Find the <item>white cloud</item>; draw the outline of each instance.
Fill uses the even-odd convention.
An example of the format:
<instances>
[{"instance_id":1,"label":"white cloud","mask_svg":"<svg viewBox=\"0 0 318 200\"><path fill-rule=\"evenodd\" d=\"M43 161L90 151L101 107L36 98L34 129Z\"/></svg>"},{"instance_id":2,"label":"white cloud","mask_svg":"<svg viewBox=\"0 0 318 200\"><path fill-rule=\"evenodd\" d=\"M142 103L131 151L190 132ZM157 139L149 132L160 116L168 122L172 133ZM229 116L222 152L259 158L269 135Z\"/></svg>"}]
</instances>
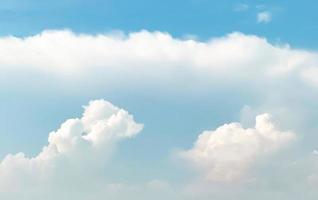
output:
<instances>
[{"instance_id":1,"label":"white cloud","mask_svg":"<svg viewBox=\"0 0 318 200\"><path fill-rule=\"evenodd\" d=\"M224 37L214 38L206 42L177 39L166 33L142 31L125 35L116 33L95 35L76 34L69 31L44 31L43 33L25 38L5 37L0 38L0 70L15 73L15 69L21 70L49 72L47 73L67 76L68 81L80 78L81 82L85 78L92 76L96 79L96 75L107 74L102 80L107 84L116 82L123 84L130 82L166 83L168 81L183 81L189 79L182 79L180 73L189 76L189 74L198 76L199 79L205 78L217 80L222 74L237 79L246 80L254 78L259 80L265 77L280 74L286 75L300 72L308 67L318 65L318 58L317 53L303 50L292 49L288 46L276 46L269 43L266 39L251 35L245 35L241 33L233 33Z\"/></svg>"},{"instance_id":2,"label":"white cloud","mask_svg":"<svg viewBox=\"0 0 318 200\"><path fill-rule=\"evenodd\" d=\"M78 34L68 31L44 31L43 33L24 38L10 37L0 37L0 70L6 75L0 82L0 89L16 78L17 74L26 74L24 78L29 78L29 74L34 74L32 80L40 87L48 82L53 85L63 85L61 89L68 88L81 92L78 88L82 88L97 91L96 83L112 90L117 88L130 87L137 91L147 87L154 91L164 88L165 91L181 91L188 87L179 88L182 85L191 85L191 89L198 87L202 88L220 84L234 84L239 85L239 82L248 83L249 87L258 87L264 90L263 85L277 81L284 81L291 76L308 83L309 77L301 75L304 71L313 66L318 66L318 56L316 52L297 49L292 49L289 45L280 46L269 43L265 38L239 33L232 33L223 37L215 38L204 42L174 38L167 33L142 31L126 35L121 33L92 35ZM37 81L42 77L42 73L47 74L49 81ZM229 81L223 81L225 76Z\"/></svg>"},{"instance_id":3,"label":"white cloud","mask_svg":"<svg viewBox=\"0 0 318 200\"><path fill-rule=\"evenodd\" d=\"M158 92L151 86L155 83L167 90L171 88L185 88L183 83L187 83L197 90L196 81L202 81L203 85L210 88L204 92L223 89L219 84L231 84L251 93L253 97L261 95L263 103L268 100L276 103L269 109L265 106L263 110L277 111L288 104L290 99L301 97L294 94L294 86L300 84L299 80L316 86L315 72L318 65L318 52L291 48L287 45L277 45L269 43L265 38L239 33L232 33L223 37L213 38L207 41L173 38L169 33L141 31L126 35L122 33L92 35L78 34L68 31L44 31L43 33L24 38L0 37L0 71L7 75L1 77L0 82L4 80L18 80L16 74L39 72L59 77L66 76L66 84L64 84L65 79L58 79L66 88L74 80L77 89L99 81L113 89L119 84L132 85L133 89L138 89L138 84L150 86L153 91ZM51 185L50 190L60 184L59 189L67 184L75 187L74 191L90 189L82 182L97 183L91 187L98 187L99 167L103 166L118 140L134 136L142 127L136 124L127 112L103 101L94 101L93 106L87 106L83 118L66 120L60 129L50 134L49 143L38 156L29 158L22 153L7 156L0 164L0 198L9 199L2 196L5 191L24 189L28 193L33 190L25 186L38 187ZM236 123L231 123L211 132L207 131L199 137L198 142L206 137L211 138L211 144L218 140L230 144L213 147L206 144L211 157L193 157L194 152L201 152L195 147L185 153L190 161L202 170L208 179L216 181L228 181L243 180L248 177L249 171L258 159L277 151L291 141L292 135L277 130L275 126L270 134L262 135L259 126L247 129ZM105 187L125 193L121 183L108 183ZM156 181L148 183L149 188L166 188L165 184ZM252 112L246 109L242 121L249 123ZM303 118L303 115L295 114L290 109L286 118L290 117ZM237 149L241 157L236 157L231 148ZM237 170L231 169L229 162L237 166ZM249 87L256 87L257 91L248 90ZM32 76L31 80L39 78L37 74ZM10 84L0 84L0 87L6 87ZM283 101L276 101L277 96ZM213 152L223 152L218 155ZM293 95L286 95L289 91ZM95 181L86 181L91 178ZM103 124L103 119L108 122ZM270 120L267 124L272 125Z\"/></svg>"},{"instance_id":4,"label":"white cloud","mask_svg":"<svg viewBox=\"0 0 318 200\"><path fill-rule=\"evenodd\" d=\"M303 79L304 80L309 84L313 86L318 87L318 67L310 67L306 68L306 69L302 71L301 76Z\"/></svg>"},{"instance_id":5,"label":"white cloud","mask_svg":"<svg viewBox=\"0 0 318 200\"><path fill-rule=\"evenodd\" d=\"M273 123L269 114L264 114L256 116L256 123L254 128L249 128L245 129L238 123L234 123L226 124L213 131L205 131L199 136L192 149L181 152L181 156L201 171L203 172L204 178L210 181L223 182L230 182L243 181L247 178L252 166L256 163L258 159L271 154L279 150L287 145L295 139L295 134L288 131L279 131Z\"/></svg>"},{"instance_id":6,"label":"white cloud","mask_svg":"<svg viewBox=\"0 0 318 200\"><path fill-rule=\"evenodd\" d=\"M37 188L43 188L35 191L40 192L48 192L47 189L52 190L57 186L61 192L64 186L71 188L82 184L88 190L87 184L97 184L99 180L97 175L106 163L110 152L112 151L118 141L135 136L142 130L143 125L136 123L131 115L126 111L117 107L106 101L102 100L91 101L87 107L86 105L82 118L67 119L58 130L50 133L48 139L48 145L43 147L42 151L34 157L29 158L24 153L20 153L13 155L8 155L0 162L0 198L1 194L20 195L27 194L23 199L31 199L37 196L28 196L31 192ZM95 182L89 182L92 178ZM48 195L53 193L51 192L45 194ZM88 183L80 183L84 181ZM60 192L65 195L66 193Z\"/></svg>"},{"instance_id":7,"label":"white cloud","mask_svg":"<svg viewBox=\"0 0 318 200\"><path fill-rule=\"evenodd\" d=\"M261 11L263 12L259 12L257 15L257 22L260 23L265 23L265 24L270 22L272 19L272 14L268 11Z\"/></svg>"}]
</instances>

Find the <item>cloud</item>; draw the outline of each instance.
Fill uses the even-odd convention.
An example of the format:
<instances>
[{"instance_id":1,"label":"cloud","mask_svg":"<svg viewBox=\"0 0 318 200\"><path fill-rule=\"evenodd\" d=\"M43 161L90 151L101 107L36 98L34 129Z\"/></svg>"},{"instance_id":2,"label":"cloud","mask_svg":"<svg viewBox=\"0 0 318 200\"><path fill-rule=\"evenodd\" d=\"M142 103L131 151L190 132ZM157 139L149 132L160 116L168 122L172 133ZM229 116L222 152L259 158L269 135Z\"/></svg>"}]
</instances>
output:
<instances>
[{"instance_id":1,"label":"cloud","mask_svg":"<svg viewBox=\"0 0 318 200\"><path fill-rule=\"evenodd\" d=\"M122 84L132 85L131 83L144 85L145 81L148 85L155 84L160 85L187 82L194 79L204 79L216 81L225 75L235 80L248 80L259 81L263 79L272 79L275 75L279 75L277 81L282 77L297 73L300 79L309 77L300 75L304 69L314 66L318 66L318 57L316 52L290 48L288 45L280 46L271 44L264 38L235 32L219 38L213 38L204 42L188 39L173 38L169 33L141 31L127 34L120 33L100 34L96 35L78 34L68 31L45 31L37 35L21 38L10 36L0 38L0 70L15 75L17 70L38 73L47 73L51 76L66 77L68 82L73 81L82 82L88 80L86 85L92 84L101 79L106 86L112 83L113 87ZM260 15L260 21L267 21L266 17Z\"/></svg>"},{"instance_id":2,"label":"cloud","mask_svg":"<svg viewBox=\"0 0 318 200\"><path fill-rule=\"evenodd\" d=\"M293 128L296 122L309 121L296 131L307 134L306 125L310 126L309 117L316 119L306 111L314 109L310 105L315 105L316 97L309 86L306 91L307 84L316 87L314 74L318 65L318 55L315 51L291 48L288 44L280 45L271 43L262 37L235 32L224 36L202 41L192 38L183 39L175 38L168 33L143 31L125 34L120 32L92 35L58 30L56 31L45 31L39 34L22 38L10 36L0 38L0 70L3 75L0 80L0 88L14 90L15 84L27 91L29 84L22 84L20 76L26 77L27 83L35 81L37 88L42 86L46 91L48 86L61 84L59 92L66 87L80 90L81 95L92 95L91 90L97 90L94 84L100 83L104 87L109 87L118 94L128 93L125 97L130 100L131 91L137 92L152 92L159 96L176 95L178 102L182 98L185 102L196 98L206 102L214 98L214 93L231 96L218 97L218 100L231 100L237 105L238 93L232 94L235 88L239 93L239 97L247 95L241 105L250 104L259 113L266 111L276 115L283 110L278 121L286 120L282 127ZM21 195L14 199L22 199L26 196L38 197L33 199L47 199L45 194L55 192L50 199L71 199L61 195L70 194L75 199L94 199L114 190L125 195L136 194L135 186L127 186L123 183L108 182L106 173L113 173L108 168L109 157L119 141L135 136L142 127L125 111L103 101L93 101L85 110L83 117L67 120L60 128L49 135L49 144L37 155L31 158L22 153L7 156L0 164L0 198L9 199L13 195ZM183 153L187 160L202 172L205 178L211 181L231 182L247 180L258 161L278 151L292 141L293 133L279 131L274 125L272 130L263 135L258 125L253 128L243 128L245 124L250 125L250 118L255 112L247 107L242 114L242 124L234 123L225 125L213 131L205 131L196 142L205 144L210 157L195 157L194 153L203 154L196 145ZM171 187L164 182L153 181L141 187L156 190ZM216 144L215 139L229 145L210 146L210 142L203 142L204 138L211 138L211 143ZM206 96L194 95L190 90L201 91ZM305 112L295 112L300 104L305 107ZM222 104L215 104L210 107L223 110ZM48 80L40 80L42 74L48 74ZM230 163L238 167L234 171ZM96 193L100 196L84 196ZM118 86L124 86L119 93ZM273 125L270 120L264 124ZM239 149L233 154L232 148ZM264 115L260 121L266 122ZM148 86L151 90L142 90ZM85 191L80 195L77 191ZM237 157L238 152L243 156ZM172 94L171 90L178 91ZM237 138L239 143L234 144Z\"/></svg>"},{"instance_id":3,"label":"cloud","mask_svg":"<svg viewBox=\"0 0 318 200\"><path fill-rule=\"evenodd\" d=\"M38 196L30 196L35 189L39 194L42 192L47 195L52 194L56 187L63 195L68 194L62 192L64 186L68 188L79 188L83 187L89 189L89 184L98 184L100 176L111 152L119 141L135 136L142 130L143 125L135 122L132 115L104 100L89 101L89 105L84 107L85 109L82 118L68 119L61 125L59 129L50 133L48 139L48 145L44 146L41 152L34 157L28 157L22 152L14 155L10 154L3 159L0 164L0 196L5 194L16 195L21 195L26 194L23 199L32 199ZM43 188L40 190L36 189Z\"/></svg>"},{"instance_id":4,"label":"cloud","mask_svg":"<svg viewBox=\"0 0 318 200\"><path fill-rule=\"evenodd\" d=\"M295 135L293 132L285 131L279 131L273 123L269 114L264 114L256 116L256 123L254 128L244 128L238 123L234 123L226 124L212 131L205 131L201 134L199 136L192 149L181 152L181 156L204 173L204 178L210 181L221 182L231 182L242 181L246 179L251 168L260 158L274 153L286 146L295 140Z\"/></svg>"},{"instance_id":5,"label":"cloud","mask_svg":"<svg viewBox=\"0 0 318 200\"><path fill-rule=\"evenodd\" d=\"M272 14L268 11L261 11L263 12L259 12L257 15L257 22L260 23L265 23L263 24L269 23L272 19Z\"/></svg>"},{"instance_id":6,"label":"cloud","mask_svg":"<svg viewBox=\"0 0 318 200\"><path fill-rule=\"evenodd\" d=\"M234 6L234 11L237 12L243 12L248 10L249 9L249 5L248 4L240 3L241 4L236 4L238 5Z\"/></svg>"},{"instance_id":7,"label":"cloud","mask_svg":"<svg viewBox=\"0 0 318 200\"><path fill-rule=\"evenodd\" d=\"M110 72L118 67L122 70L141 70L146 71L150 67L167 69L173 67L181 67L190 66L196 70L207 68L212 71L223 71L232 70L251 67L252 64L269 59L272 61L264 64L264 68L268 68L293 67L293 63L294 57L298 58L300 56L299 62L306 61L307 57L311 56L310 52L290 49L288 46L274 46L267 42L266 39L250 35L245 35L241 33L233 33L224 37L214 38L207 42L200 42L192 40L182 40L174 38L167 33L143 31L129 34L128 36L118 34L100 35L91 35L77 34L67 31L44 31L43 33L33 36L24 38L8 37L4 37L0 39L0 51L2 55L0 59L0 66L3 70L7 68L18 68L22 70L24 68L62 73L70 70L83 72L82 70L92 71L99 67ZM259 55L260 50L265 54ZM259 66L257 70L263 69Z\"/></svg>"},{"instance_id":8,"label":"cloud","mask_svg":"<svg viewBox=\"0 0 318 200\"><path fill-rule=\"evenodd\" d=\"M318 67L310 67L306 68L306 69L302 71L301 75L303 79L304 80L310 85L315 86L313 87L318 87Z\"/></svg>"}]
</instances>

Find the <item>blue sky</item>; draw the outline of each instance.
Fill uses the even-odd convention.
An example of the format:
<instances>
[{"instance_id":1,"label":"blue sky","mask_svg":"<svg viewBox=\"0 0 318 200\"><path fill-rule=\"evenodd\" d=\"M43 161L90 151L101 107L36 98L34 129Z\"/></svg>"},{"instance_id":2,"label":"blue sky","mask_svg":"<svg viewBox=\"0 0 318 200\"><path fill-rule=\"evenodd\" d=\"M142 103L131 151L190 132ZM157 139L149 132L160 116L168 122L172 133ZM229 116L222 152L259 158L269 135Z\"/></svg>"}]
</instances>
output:
<instances>
[{"instance_id":1,"label":"blue sky","mask_svg":"<svg viewBox=\"0 0 318 200\"><path fill-rule=\"evenodd\" d=\"M315 190L318 184L317 132L318 66L317 42L315 38L318 33L316 9L318 5L316 1L211 1L205 0L147 1L143 0L127 1L74 1L15 1L3 0L0 5L0 198L15 200L25 197L29 199L94 199L163 199L184 200L217 198L223 200L238 199L300 199L305 192L307 200L316 199L318 194Z\"/></svg>"},{"instance_id":2,"label":"blue sky","mask_svg":"<svg viewBox=\"0 0 318 200\"><path fill-rule=\"evenodd\" d=\"M256 34L267 38L272 41L286 42L298 47L305 48L316 48L317 44L315 40L318 30L316 23L317 19L315 12L317 6L317 2L313 0L306 0L301 2L294 0L277 1L273 0L261 1L237 1L233 0L225 1L206 0L148 1L143 0L129 1L98 0L90 1L73 0L61 1L35 1L29 0L15 1L3 0L0 7L1 21L1 35L14 35L23 36L37 33L46 29L62 29L66 28L71 29L77 32L92 33L100 33L114 30L133 31L137 31L142 29L166 31L173 35L180 37L189 34L195 35L203 39L207 39L213 36L220 36L235 31L239 31L250 34ZM272 22L264 26L257 23L255 19L258 12L263 10L267 10L271 12L273 16ZM249 6L245 11L233 12L240 4L245 4Z\"/></svg>"}]
</instances>

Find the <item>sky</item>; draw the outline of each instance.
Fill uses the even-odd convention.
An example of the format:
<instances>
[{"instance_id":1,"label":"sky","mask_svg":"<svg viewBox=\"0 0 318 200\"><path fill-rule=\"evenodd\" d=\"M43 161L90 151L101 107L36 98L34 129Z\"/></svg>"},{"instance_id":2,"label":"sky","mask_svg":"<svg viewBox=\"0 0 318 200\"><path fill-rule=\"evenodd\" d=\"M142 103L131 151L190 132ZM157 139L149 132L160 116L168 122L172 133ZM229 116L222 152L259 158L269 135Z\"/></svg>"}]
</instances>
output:
<instances>
[{"instance_id":1,"label":"sky","mask_svg":"<svg viewBox=\"0 0 318 200\"><path fill-rule=\"evenodd\" d=\"M219 1L197 0L153 1L137 0L131 1L95 0L91 1L73 0L62 1L2 0L0 7L0 198L11 200L25 199L29 200L99 200L110 199L125 200L162 199L173 200L214 199L221 200L244 199L275 200L318 199L318 138L317 134L318 66L317 39L318 29L316 9L318 5L316 1Z\"/></svg>"},{"instance_id":2,"label":"sky","mask_svg":"<svg viewBox=\"0 0 318 200\"><path fill-rule=\"evenodd\" d=\"M315 0L305 0L301 2L294 0L277 0L243 1L229 0L225 2L221 0L185 0L163 1L156 0L152 1L138 0L131 1L115 0L94 0L90 1L78 0L62 0L51 1L45 0L41 1L31 0L2 0L0 8L1 35L10 35L23 36L35 34L47 29L70 29L77 32L94 33L102 33L117 30L128 32L137 31L144 29L151 31L161 31L168 32L177 37L183 37L186 35L194 35L201 39L205 40L215 36L220 36L235 31L239 31L266 37L270 40L276 42L288 43L301 48L316 48L317 44L315 40L318 30L316 23L317 19L316 11L317 3ZM255 18L258 14L264 12L268 12L273 20L265 26L261 26Z\"/></svg>"}]
</instances>

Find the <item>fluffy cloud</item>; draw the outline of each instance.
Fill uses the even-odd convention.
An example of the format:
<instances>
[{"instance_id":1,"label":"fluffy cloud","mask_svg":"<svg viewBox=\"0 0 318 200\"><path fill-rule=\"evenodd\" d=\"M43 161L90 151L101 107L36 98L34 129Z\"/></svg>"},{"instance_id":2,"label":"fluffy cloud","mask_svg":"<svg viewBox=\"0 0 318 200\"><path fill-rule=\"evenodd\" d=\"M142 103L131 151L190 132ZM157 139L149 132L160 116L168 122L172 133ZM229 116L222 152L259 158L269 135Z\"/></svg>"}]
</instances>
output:
<instances>
[{"instance_id":1,"label":"fluffy cloud","mask_svg":"<svg viewBox=\"0 0 318 200\"><path fill-rule=\"evenodd\" d=\"M273 123L269 114L263 114L256 117L256 123L254 128L244 128L238 123L234 123L226 124L213 131L204 131L198 138L193 148L187 151L181 152L181 156L203 172L206 179L211 181L222 182L231 182L244 180L247 176L249 171L258 159L271 154L279 150L287 145L295 139L295 134L288 131L284 132L278 130Z\"/></svg>"},{"instance_id":2,"label":"fluffy cloud","mask_svg":"<svg viewBox=\"0 0 318 200\"><path fill-rule=\"evenodd\" d=\"M77 181L86 181L85 188L89 188L86 184L92 184L88 178L94 178L98 171L104 166L107 161L107 157L118 141L135 136L142 130L143 125L135 122L132 116L126 111L117 107L106 101L102 100L91 101L87 107L86 105L82 118L67 119L58 130L50 133L48 139L48 145L43 147L43 149L37 156L29 158L22 153L12 155L8 155L0 162L0 194L20 194L24 190L28 195L33 188L45 187L37 192L44 192L46 186L52 184L50 189L54 191L54 187L59 187L59 184L63 185L68 184L74 185L79 184ZM31 199L31 197L27 196L23 199ZM94 179L95 182L99 179Z\"/></svg>"},{"instance_id":3,"label":"fluffy cloud","mask_svg":"<svg viewBox=\"0 0 318 200\"><path fill-rule=\"evenodd\" d=\"M201 79L205 77L217 79L222 75L244 80L254 78L258 80L276 75L284 75L297 74L298 78L307 79L307 75L301 77L301 73L318 65L318 58L317 53L303 50L293 49L287 45L281 46L270 44L266 39L251 35L247 35L240 33L233 33L224 37L216 38L203 42L187 39L176 39L167 33L142 31L128 34L119 33L92 35L78 34L68 31L45 31L38 35L22 38L9 36L0 38L0 69L15 73L15 69L46 72L61 75L67 75L68 81L77 78L80 73L81 80L89 75L108 74L103 79L105 83L120 81L124 83L128 81L141 82L164 82L168 80L179 81L185 76L197 76ZM268 13L259 13L259 22L268 21L269 17ZM116 79L112 77L121 77Z\"/></svg>"},{"instance_id":4,"label":"fluffy cloud","mask_svg":"<svg viewBox=\"0 0 318 200\"><path fill-rule=\"evenodd\" d=\"M42 86L46 92L48 86L61 84L74 90L80 88L81 95L90 96L96 88L89 85L99 83L105 87L109 87L118 93L128 93L124 98L129 99L138 96L138 91L131 97L131 92L146 86L151 89L143 93L150 91L166 98L172 94L183 101L196 98L208 103L216 91L223 91L215 95L229 95L221 98L236 102L237 93L233 91L233 87L239 91L239 97L248 93L243 103L251 104L256 107L257 113L267 111L274 114L281 112L280 119L287 119L282 127L290 127L294 130L295 121L299 123L308 122L296 131L308 134L304 127L313 122L307 118L315 119L314 114L298 111L305 107L305 111L314 110L316 96L306 90L307 85L301 86L302 81L313 86L317 86L316 76L318 61L318 52L292 48L288 45L279 45L270 43L264 38L235 32L225 36L204 41L174 38L169 33L142 31L128 34L118 33L91 35L74 33L70 31L45 31L39 34L23 38L9 36L0 38L0 70L3 75L0 80L0 88L6 90L29 91L29 82L35 81L36 88ZM9 199L13 195L19 195L15 199L24 199L25 195L33 192L39 197L30 199L48 199L45 194L56 192L50 199L72 199L67 196L62 197L57 195L71 194L67 190L73 187L76 199L105 199L105 193L114 190L130 198L130 194L137 194L134 186L128 186L122 183L101 183L102 175L106 170L108 158L118 141L135 136L143 127L136 123L127 112L104 101L93 101L85 110L82 118L66 120L60 128L49 135L49 143L37 156L29 158L22 153L6 156L0 165L0 198ZM236 122L222 126L214 131L207 131L202 134L193 148L182 154L192 164L201 170L207 180L227 182L244 180L249 177L249 172L257 161L279 150L291 142L295 136L289 132L278 131L267 115L262 115L257 118L256 127L246 129ZM162 182L154 181L140 188L164 189L171 186ZM191 87L196 91L202 91L206 96L195 96L191 92L181 97L182 89ZM59 77L52 81L40 80L42 73L48 73L48 78ZM212 106L220 108L223 104L219 97ZM130 89L115 90L119 83ZM27 84L21 84L21 76L27 79ZM157 84L165 90L159 90L151 84ZM94 96L104 95L104 89ZM189 110L185 109L181 114L188 114ZM93 193L100 194L95 196L84 196ZM175 93L170 93L171 88L177 89ZM224 115L235 111L234 107ZM197 107L192 104L186 104L190 107ZM58 96L62 93L58 87ZM133 192L126 194L127 189ZM158 109L164 106L159 104ZM39 190L43 195L39 196Z\"/></svg>"},{"instance_id":5,"label":"fluffy cloud","mask_svg":"<svg viewBox=\"0 0 318 200\"><path fill-rule=\"evenodd\" d=\"M272 14L268 11L262 11L264 12L259 12L257 15L257 22L260 23L269 23L272 19Z\"/></svg>"}]
</instances>

